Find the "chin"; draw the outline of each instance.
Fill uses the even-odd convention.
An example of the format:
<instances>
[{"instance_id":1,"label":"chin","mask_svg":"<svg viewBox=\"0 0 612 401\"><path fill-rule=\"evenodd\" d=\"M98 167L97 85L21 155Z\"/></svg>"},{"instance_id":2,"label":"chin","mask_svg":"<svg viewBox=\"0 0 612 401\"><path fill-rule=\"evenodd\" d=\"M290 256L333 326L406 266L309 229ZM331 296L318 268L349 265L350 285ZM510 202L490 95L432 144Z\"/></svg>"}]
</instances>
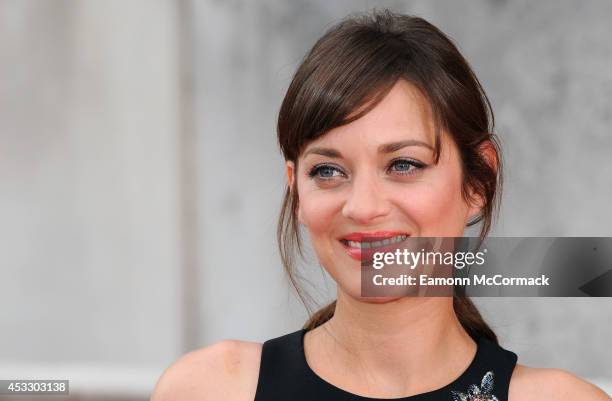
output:
<instances>
[{"instance_id":1,"label":"chin","mask_svg":"<svg viewBox=\"0 0 612 401\"><path fill-rule=\"evenodd\" d=\"M384 304L392 302L394 302L403 298L404 297L360 297L359 300L365 303L376 304Z\"/></svg>"},{"instance_id":2,"label":"chin","mask_svg":"<svg viewBox=\"0 0 612 401\"><path fill-rule=\"evenodd\" d=\"M384 304L397 301L401 299L406 297L406 295L391 296L379 297L362 297L361 294L360 288L356 288L358 289L347 291L343 291L357 301L370 304Z\"/></svg>"}]
</instances>

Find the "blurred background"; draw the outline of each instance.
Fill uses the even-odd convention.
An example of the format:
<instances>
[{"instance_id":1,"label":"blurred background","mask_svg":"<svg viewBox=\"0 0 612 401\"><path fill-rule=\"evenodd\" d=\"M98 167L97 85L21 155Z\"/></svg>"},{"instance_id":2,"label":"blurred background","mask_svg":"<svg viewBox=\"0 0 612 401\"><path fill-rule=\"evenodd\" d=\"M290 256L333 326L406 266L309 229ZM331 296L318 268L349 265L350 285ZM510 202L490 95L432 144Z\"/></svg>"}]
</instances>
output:
<instances>
[{"instance_id":1,"label":"blurred background","mask_svg":"<svg viewBox=\"0 0 612 401\"><path fill-rule=\"evenodd\" d=\"M606 1L463 0L459 1L288 1L0 0L0 379L48 378L71 379L71 400L147 400L160 373L181 354L226 338L262 341L299 329L308 315L288 286L276 249L275 228L285 184L283 161L276 143L275 120L283 95L301 58L323 31L349 13L384 7L425 17L452 37L471 64L492 101L505 158L505 190L500 218L491 235L506 236L612 236L612 132L612 2ZM564 368L612 391L612 298L475 299L475 301L498 334L503 345L519 354L519 364ZM301 266L308 292L321 306L334 296L334 286L312 257Z\"/></svg>"}]
</instances>

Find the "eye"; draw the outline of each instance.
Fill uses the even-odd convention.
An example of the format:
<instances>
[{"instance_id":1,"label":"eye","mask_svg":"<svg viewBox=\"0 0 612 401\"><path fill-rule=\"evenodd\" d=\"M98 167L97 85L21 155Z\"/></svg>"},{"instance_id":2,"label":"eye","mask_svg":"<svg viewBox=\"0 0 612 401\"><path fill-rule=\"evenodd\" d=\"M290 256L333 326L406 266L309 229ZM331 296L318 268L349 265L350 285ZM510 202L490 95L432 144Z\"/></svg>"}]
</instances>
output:
<instances>
[{"instance_id":1,"label":"eye","mask_svg":"<svg viewBox=\"0 0 612 401\"><path fill-rule=\"evenodd\" d=\"M317 178L325 180L333 179L332 178L346 175L339 168L332 165L326 164L320 164L314 166L308 173L309 177L313 178Z\"/></svg>"},{"instance_id":2,"label":"eye","mask_svg":"<svg viewBox=\"0 0 612 401\"><path fill-rule=\"evenodd\" d=\"M389 169L394 172L401 175L411 175L415 174L419 172L427 166L420 162L410 159L402 158L400 159L396 159L392 161L389 166Z\"/></svg>"}]
</instances>

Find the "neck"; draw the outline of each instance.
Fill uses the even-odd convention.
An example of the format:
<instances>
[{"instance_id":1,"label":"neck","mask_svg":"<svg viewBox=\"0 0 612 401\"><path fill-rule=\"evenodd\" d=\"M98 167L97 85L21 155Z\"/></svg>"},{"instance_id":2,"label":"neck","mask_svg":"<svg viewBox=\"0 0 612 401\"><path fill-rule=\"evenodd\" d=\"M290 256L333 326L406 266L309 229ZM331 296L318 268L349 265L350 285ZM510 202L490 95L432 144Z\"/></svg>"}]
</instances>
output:
<instances>
[{"instance_id":1,"label":"neck","mask_svg":"<svg viewBox=\"0 0 612 401\"><path fill-rule=\"evenodd\" d=\"M477 346L460 324L454 312L451 297L406 297L383 303L367 303L349 296L339 290L334 316L321 327L321 343L338 361L346 366L363 367L365 374L374 382L384 383L388 388L395 387L398 392L425 391L443 386L461 374L473 359Z\"/></svg>"}]
</instances>

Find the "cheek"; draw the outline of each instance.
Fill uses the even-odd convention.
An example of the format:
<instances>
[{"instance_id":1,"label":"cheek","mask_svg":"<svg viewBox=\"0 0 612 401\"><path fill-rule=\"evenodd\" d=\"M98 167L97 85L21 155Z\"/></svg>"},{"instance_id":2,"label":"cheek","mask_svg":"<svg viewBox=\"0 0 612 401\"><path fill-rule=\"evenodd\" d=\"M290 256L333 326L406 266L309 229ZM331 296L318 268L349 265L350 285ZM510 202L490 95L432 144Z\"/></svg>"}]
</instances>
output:
<instances>
[{"instance_id":1,"label":"cheek","mask_svg":"<svg viewBox=\"0 0 612 401\"><path fill-rule=\"evenodd\" d=\"M466 222L467 207L461 195L461 176L456 169L441 168L428 180L414 184L402 198L402 208L417 227L419 236L462 236Z\"/></svg>"},{"instance_id":2,"label":"cheek","mask_svg":"<svg viewBox=\"0 0 612 401\"><path fill-rule=\"evenodd\" d=\"M332 190L320 190L307 188L299 192L300 206L300 214L303 222L307 227L312 236L327 232L332 225L333 220L341 210L341 206L342 202L339 194Z\"/></svg>"},{"instance_id":3,"label":"cheek","mask_svg":"<svg viewBox=\"0 0 612 401\"><path fill-rule=\"evenodd\" d=\"M341 262L342 258L348 258L348 256L339 256L345 252L336 240L337 229L342 227L346 222L342 216L342 208L347 196L342 193L342 188L336 190L331 189L306 189L298 195L304 200L300 203L300 210L303 222L307 227L310 243L317 257L318 262L344 291L354 297L360 297L361 286L360 265L357 261L349 261Z\"/></svg>"}]
</instances>

